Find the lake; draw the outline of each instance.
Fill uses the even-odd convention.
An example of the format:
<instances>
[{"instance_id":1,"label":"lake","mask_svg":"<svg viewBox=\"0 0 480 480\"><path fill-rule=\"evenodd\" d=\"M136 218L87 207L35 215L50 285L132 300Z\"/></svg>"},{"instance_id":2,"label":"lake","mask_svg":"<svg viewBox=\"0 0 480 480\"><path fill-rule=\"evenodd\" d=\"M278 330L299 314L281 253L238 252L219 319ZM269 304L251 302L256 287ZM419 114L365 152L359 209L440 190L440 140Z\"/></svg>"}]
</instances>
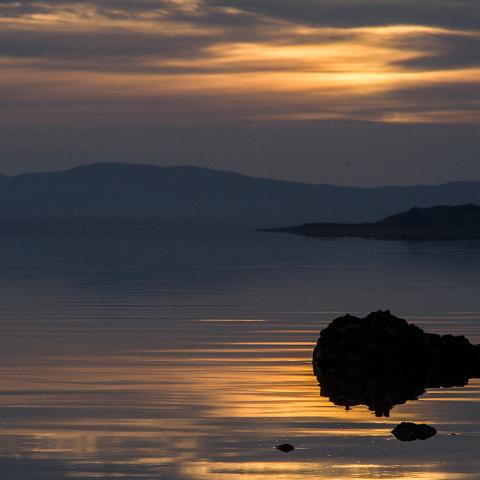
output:
<instances>
[{"instance_id":1,"label":"lake","mask_svg":"<svg viewBox=\"0 0 480 480\"><path fill-rule=\"evenodd\" d=\"M0 238L0 477L7 480L122 479L212 480L395 479L480 479L480 380L473 380L464 388L430 389L418 400L395 406L389 417L377 417L364 406L345 409L320 396L320 388L311 368L311 354L320 330L336 317L348 313L360 315L385 308L433 333L465 334L473 343L480 343L480 242L412 242L353 239L306 239L289 235L234 231L230 232L174 232L162 238L127 236L119 238ZM401 421L425 422L437 428L439 434L424 442L401 443L389 431ZM287 454L274 449L280 443L292 443L296 449Z\"/></svg>"}]
</instances>

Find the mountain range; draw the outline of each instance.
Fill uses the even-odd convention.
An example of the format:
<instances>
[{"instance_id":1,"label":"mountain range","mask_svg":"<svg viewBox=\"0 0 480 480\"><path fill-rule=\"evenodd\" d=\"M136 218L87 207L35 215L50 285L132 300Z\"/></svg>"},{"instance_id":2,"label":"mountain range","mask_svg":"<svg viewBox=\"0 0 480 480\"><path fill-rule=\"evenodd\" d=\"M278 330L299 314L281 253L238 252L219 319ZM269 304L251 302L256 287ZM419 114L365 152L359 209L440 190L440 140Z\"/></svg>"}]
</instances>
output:
<instances>
[{"instance_id":1,"label":"mountain range","mask_svg":"<svg viewBox=\"0 0 480 480\"><path fill-rule=\"evenodd\" d=\"M257 228L311 222L367 222L411 208L446 204L453 205L472 203L480 204L480 182L455 182L434 186L343 187L324 184L311 184L251 177L235 173L188 166L163 167L136 164L97 163L57 172L34 173L11 176L0 176L0 217L4 230L18 224L46 222L120 221L166 225L196 226L203 225L236 226Z\"/></svg>"}]
</instances>

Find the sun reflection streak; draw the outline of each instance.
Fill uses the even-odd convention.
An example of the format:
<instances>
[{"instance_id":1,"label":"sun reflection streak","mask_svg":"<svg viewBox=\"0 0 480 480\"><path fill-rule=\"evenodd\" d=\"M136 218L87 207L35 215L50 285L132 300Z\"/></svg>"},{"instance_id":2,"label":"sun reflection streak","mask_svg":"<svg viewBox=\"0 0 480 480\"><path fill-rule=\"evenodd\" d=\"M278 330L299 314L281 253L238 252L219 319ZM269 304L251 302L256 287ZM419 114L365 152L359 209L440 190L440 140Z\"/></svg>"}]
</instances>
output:
<instances>
[{"instance_id":1,"label":"sun reflection streak","mask_svg":"<svg viewBox=\"0 0 480 480\"><path fill-rule=\"evenodd\" d=\"M327 455L320 462L305 461L302 451L309 452L311 439L319 439L325 448L335 451L336 442L357 447L363 444L387 446L393 419L376 419L366 408L360 407L347 412L321 396L308 359L310 352L306 329L290 329L300 335L288 341L269 341L269 332L263 332L257 341L206 342L205 347L193 346L173 352L168 346L120 355L104 355L79 358L74 355L39 359L33 363L4 365L0 369L2 384L0 410L6 413L2 437L32 459L67 458L73 470L72 478L86 476L101 477L106 460L119 478L135 478L132 472L144 469L147 475L165 476L174 467L181 470L181 479L224 480L276 478L288 480L309 478L313 475L320 479L341 478L431 478L431 470L439 474L434 478L464 478L460 475L442 473L442 464L409 465L401 468L379 463L361 463L342 456L332 458ZM298 448L288 462L273 449L276 439L284 438L286 430ZM428 409L449 401L462 402L469 399L468 394L444 395L440 389L430 398ZM252 443L263 459L249 456L240 446ZM415 420L425 407L417 413L402 414L402 418ZM9 417L8 412L16 409L31 414ZM211 453L209 444L221 441ZM204 328L220 328L215 323ZM479 387L471 385L472 393Z\"/></svg>"}]
</instances>

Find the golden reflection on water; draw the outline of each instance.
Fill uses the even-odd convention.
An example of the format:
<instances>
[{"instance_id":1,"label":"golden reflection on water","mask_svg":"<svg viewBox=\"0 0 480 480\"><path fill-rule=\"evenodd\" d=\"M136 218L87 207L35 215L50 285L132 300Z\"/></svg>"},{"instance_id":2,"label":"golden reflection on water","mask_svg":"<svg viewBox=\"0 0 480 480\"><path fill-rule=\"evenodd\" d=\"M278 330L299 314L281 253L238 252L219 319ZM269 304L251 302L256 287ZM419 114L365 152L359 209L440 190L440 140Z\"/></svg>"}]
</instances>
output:
<instances>
[{"instance_id":1,"label":"golden reflection on water","mask_svg":"<svg viewBox=\"0 0 480 480\"><path fill-rule=\"evenodd\" d=\"M178 348L159 338L160 347L130 350L121 353L89 352L87 343L83 354L57 355L53 352L8 359L0 368L1 389L0 412L2 421L1 456L40 462L55 460L63 464L63 478L146 478L226 480L261 479L352 478L359 479L388 478L429 479L476 478L456 464L452 466L441 456L445 453L460 456L466 447L470 456L478 438L478 420L472 421L473 410L467 413L465 408L478 408L480 382L474 381L466 388L432 390L420 400L396 407L391 418L377 418L365 407L356 407L348 411L319 395L319 388L310 363L311 351L318 329L284 325L269 329L241 326L243 338L212 324L207 332L193 344ZM399 444L390 434L391 427L403 420L433 422L440 431L438 436L422 445L424 456L414 446ZM295 444L296 450L287 456L272 447L287 441ZM117 334L127 338L133 334L126 329ZM256 328L249 340L245 328ZM90 335L81 328L82 341ZM479 465L467 463L467 471Z\"/></svg>"}]
</instances>

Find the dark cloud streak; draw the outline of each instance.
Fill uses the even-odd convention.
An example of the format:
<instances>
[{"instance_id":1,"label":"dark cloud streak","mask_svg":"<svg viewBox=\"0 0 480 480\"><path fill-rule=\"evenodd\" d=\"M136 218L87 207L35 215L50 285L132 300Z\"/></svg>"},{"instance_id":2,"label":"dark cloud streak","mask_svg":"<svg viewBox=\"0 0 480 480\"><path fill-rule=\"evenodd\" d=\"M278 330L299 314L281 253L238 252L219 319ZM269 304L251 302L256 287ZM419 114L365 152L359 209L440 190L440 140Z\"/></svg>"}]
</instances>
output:
<instances>
[{"instance_id":1,"label":"dark cloud streak","mask_svg":"<svg viewBox=\"0 0 480 480\"><path fill-rule=\"evenodd\" d=\"M466 0L462 1L454 0L301 0L293 2L289 0L238 0L234 5L246 11L288 21L295 21L313 26L355 27L379 25L412 24L449 27L450 28L467 28L476 29L480 27L480 3L476 0ZM228 6L230 2L223 0L206 0L209 6Z\"/></svg>"},{"instance_id":2,"label":"dark cloud streak","mask_svg":"<svg viewBox=\"0 0 480 480\"><path fill-rule=\"evenodd\" d=\"M201 5L201 15L180 8L178 3L166 0L68 0L47 0L43 3L36 0L0 0L0 5L3 9L2 14L11 16L45 12L50 9L59 8L70 8L74 6L89 6L108 16L128 15L134 17L140 14L161 11L177 19L194 19L205 24L218 24L218 13L225 20L218 8L228 9L233 7L256 16L260 16L315 26L355 27L376 25L413 24L476 29L480 27L480 5L477 0L302 0L238 0L234 3L228 0L202 0Z\"/></svg>"}]
</instances>

